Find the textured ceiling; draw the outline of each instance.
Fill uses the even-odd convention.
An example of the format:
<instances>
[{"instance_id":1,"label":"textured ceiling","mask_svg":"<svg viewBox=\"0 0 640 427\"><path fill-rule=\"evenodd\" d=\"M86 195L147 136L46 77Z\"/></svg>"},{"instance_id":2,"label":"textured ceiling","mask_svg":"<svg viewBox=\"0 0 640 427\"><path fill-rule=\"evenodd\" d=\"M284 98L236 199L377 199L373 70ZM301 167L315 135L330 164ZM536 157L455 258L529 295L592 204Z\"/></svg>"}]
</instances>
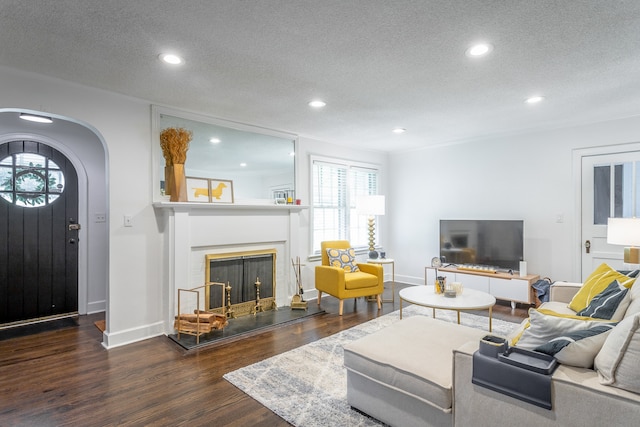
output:
<instances>
[{"instance_id":1,"label":"textured ceiling","mask_svg":"<svg viewBox=\"0 0 640 427\"><path fill-rule=\"evenodd\" d=\"M0 65L35 72L144 99L154 103L293 133L318 140L382 150L400 150L625 117L640 114L640 1L458 0L429 1L425 0L191 0L187 1L127 0L0 0ZM471 59L463 54L470 44L483 40L496 46L488 57ZM179 53L187 62L174 69L159 62L158 54L169 51ZM313 98L323 98L328 104L322 111L312 110L305 104ZM543 94L548 98L539 105L527 105L522 101L531 94ZM396 125L408 129L402 136L390 133Z\"/></svg>"}]
</instances>

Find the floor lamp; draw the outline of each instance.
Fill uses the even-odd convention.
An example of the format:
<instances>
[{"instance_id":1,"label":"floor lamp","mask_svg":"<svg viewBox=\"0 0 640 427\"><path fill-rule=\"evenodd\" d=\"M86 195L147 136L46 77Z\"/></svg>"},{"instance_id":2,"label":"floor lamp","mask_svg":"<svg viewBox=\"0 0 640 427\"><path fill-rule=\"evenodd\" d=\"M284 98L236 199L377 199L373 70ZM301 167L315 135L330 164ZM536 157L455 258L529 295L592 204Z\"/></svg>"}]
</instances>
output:
<instances>
[{"instance_id":1,"label":"floor lamp","mask_svg":"<svg viewBox=\"0 0 640 427\"><path fill-rule=\"evenodd\" d=\"M640 218L608 218L607 231L607 243L618 245L630 245L624 248L624 262L630 264L640 264Z\"/></svg>"},{"instance_id":2,"label":"floor lamp","mask_svg":"<svg viewBox=\"0 0 640 427\"><path fill-rule=\"evenodd\" d=\"M357 199L356 208L359 213L364 214L368 216L369 251L368 255L370 259L378 259L378 254L375 250L375 218L376 216L385 214L385 196L379 195L370 195L368 196L359 196Z\"/></svg>"}]
</instances>

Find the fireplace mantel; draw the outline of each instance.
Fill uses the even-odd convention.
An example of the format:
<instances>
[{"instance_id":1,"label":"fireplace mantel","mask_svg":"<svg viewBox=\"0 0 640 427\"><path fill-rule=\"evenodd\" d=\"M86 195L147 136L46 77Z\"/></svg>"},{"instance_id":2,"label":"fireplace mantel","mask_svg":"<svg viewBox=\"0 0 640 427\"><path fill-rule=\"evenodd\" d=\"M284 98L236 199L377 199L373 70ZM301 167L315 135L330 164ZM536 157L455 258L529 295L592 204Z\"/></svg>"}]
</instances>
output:
<instances>
[{"instance_id":1,"label":"fireplace mantel","mask_svg":"<svg viewBox=\"0 0 640 427\"><path fill-rule=\"evenodd\" d=\"M162 201L153 204L165 237L163 253L164 265L163 296L164 327L166 335L173 333L173 322L177 309L177 297L178 289L187 289L200 286L204 283L205 253L219 253L266 249L277 249L276 282L276 304L280 306L290 304L291 297L295 294L295 281L289 260L300 255L300 215L309 206L295 205L255 204L223 204Z\"/></svg>"},{"instance_id":2,"label":"fireplace mantel","mask_svg":"<svg viewBox=\"0 0 640 427\"><path fill-rule=\"evenodd\" d=\"M233 204L186 202L157 202L152 205L157 209L168 209L176 211L185 211L194 210L199 211L203 210L218 211L231 211L246 210L259 212L260 211L265 211L274 212L280 211L299 212L305 209L308 209L308 206L288 204L279 205L275 204Z\"/></svg>"}]
</instances>

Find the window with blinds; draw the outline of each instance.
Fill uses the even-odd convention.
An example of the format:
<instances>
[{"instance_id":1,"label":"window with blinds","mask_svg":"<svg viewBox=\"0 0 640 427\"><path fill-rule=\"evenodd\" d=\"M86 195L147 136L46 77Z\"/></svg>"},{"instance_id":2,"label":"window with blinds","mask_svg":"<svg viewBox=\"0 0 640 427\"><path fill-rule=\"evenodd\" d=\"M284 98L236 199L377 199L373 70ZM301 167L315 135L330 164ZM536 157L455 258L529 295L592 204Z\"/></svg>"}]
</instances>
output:
<instances>
[{"instance_id":1,"label":"window with blinds","mask_svg":"<svg viewBox=\"0 0 640 427\"><path fill-rule=\"evenodd\" d=\"M342 162L335 160L312 159L312 198L313 202L312 211L312 239L313 253L320 253L320 243L325 240L349 240L353 248L368 247L368 223L366 215L357 214L356 205L356 197L364 195L378 195L378 168L374 165L352 164L346 161Z\"/></svg>"}]
</instances>

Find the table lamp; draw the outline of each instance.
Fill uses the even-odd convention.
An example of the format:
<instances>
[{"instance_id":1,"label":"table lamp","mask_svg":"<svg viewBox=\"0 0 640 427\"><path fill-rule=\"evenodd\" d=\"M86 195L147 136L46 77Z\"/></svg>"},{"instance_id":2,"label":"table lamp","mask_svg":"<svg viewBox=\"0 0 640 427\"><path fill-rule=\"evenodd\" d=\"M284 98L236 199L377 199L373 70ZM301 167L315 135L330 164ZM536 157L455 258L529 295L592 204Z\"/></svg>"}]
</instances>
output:
<instances>
[{"instance_id":1,"label":"table lamp","mask_svg":"<svg viewBox=\"0 0 640 427\"><path fill-rule=\"evenodd\" d=\"M607 243L618 245L630 245L624 248L624 262L631 264L640 264L640 218L608 218Z\"/></svg>"},{"instance_id":2,"label":"table lamp","mask_svg":"<svg viewBox=\"0 0 640 427\"><path fill-rule=\"evenodd\" d=\"M379 195L370 195L366 196L358 196L356 203L358 212L362 214L368 215L369 252L368 256L371 259L375 259L379 256L375 249L375 216L385 214L385 196Z\"/></svg>"}]
</instances>

